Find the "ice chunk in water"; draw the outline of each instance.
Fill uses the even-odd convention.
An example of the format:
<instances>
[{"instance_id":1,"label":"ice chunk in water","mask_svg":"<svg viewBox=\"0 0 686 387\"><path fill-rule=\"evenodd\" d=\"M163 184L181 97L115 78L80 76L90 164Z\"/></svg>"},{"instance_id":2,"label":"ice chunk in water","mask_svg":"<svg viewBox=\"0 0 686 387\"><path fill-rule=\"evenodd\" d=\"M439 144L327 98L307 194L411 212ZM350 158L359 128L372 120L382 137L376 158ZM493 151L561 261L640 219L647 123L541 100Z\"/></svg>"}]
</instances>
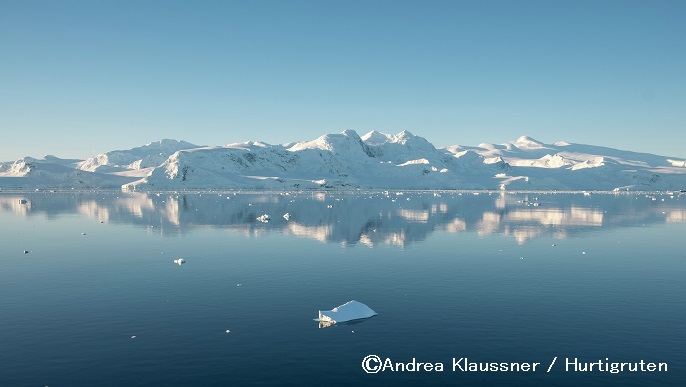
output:
<instances>
[{"instance_id":1,"label":"ice chunk in water","mask_svg":"<svg viewBox=\"0 0 686 387\"><path fill-rule=\"evenodd\" d=\"M366 305L362 303L352 300L331 310L319 311L319 317L317 321L332 323L332 324L367 318L377 315L377 313Z\"/></svg>"}]
</instances>

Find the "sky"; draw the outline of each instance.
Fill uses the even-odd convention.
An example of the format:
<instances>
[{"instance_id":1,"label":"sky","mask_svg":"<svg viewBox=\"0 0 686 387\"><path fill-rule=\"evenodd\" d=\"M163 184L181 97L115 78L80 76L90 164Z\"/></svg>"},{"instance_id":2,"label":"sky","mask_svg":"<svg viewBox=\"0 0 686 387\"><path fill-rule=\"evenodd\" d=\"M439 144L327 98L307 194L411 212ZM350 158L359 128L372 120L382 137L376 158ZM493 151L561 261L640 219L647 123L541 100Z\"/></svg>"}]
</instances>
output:
<instances>
[{"instance_id":1,"label":"sky","mask_svg":"<svg viewBox=\"0 0 686 387\"><path fill-rule=\"evenodd\" d=\"M114 149L128 149L165 138L184 140L200 145L218 145L255 139L273 144L314 139L323 134L353 129L361 135L372 130L394 134L406 129L438 146L509 142L524 134L549 144L561 140L686 158L686 0L524 1L296 1L148 1L69 1L0 0L0 161L51 154L68 158L83 158Z\"/></svg>"}]
</instances>

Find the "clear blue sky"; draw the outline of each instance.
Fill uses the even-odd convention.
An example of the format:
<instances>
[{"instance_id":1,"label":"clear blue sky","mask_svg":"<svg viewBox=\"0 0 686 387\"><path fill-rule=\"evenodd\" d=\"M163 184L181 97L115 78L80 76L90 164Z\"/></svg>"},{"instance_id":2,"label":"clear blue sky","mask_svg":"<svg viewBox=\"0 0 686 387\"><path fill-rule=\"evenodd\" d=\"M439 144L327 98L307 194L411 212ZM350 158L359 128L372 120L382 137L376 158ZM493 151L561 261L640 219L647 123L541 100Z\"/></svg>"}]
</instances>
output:
<instances>
[{"instance_id":1,"label":"clear blue sky","mask_svg":"<svg viewBox=\"0 0 686 387\"><path fill-rule=\"evenodd\" d=\"M56 1L0 0L0 160L7 161L26 156L86 157L108 150L129 148L168 137L211 146L254 139L274 143L312 139L320 135L354 128L361 134L374 129L393 134L406 129L440 146L507 142L525 134L545 142L566 141L602 145L686 158L686 1L607 1L252 1Z\"/></svg>"}]
</instances>

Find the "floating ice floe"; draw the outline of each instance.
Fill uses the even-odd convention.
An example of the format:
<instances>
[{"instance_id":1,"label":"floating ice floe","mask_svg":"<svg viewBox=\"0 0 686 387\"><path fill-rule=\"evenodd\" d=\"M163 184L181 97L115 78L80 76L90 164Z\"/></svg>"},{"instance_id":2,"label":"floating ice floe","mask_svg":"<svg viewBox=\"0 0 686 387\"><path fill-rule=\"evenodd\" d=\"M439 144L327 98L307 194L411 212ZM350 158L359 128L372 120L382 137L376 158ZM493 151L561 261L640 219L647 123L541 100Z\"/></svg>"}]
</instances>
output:
<instances>
[{"instance_id":1,"label":"floating ice floe","mask_svg":"<svg viewBox=\"0 0 686 387\"><path fill-rule=\"evenodd\" d=\"M185 259L181 258L177 259L173 261L175 264L181 265L185 263L186 262Z\"/></svg>"},{"instance_id":2,"label":"floating ice floe","mask_svg":"<svg viewBox=\"0 0 686 387\"><path fill-rule=\"evenodd\" d=\"M326 327L338 323L340 323L369 318L378 314L366 305L362 303L352 300L331 310L319 311L319 318L314 320L320 322L320 327Z\"/></svg>"},{"instance_id":3,"label":"floating ice floe","mask_svg":"<svg viewBox=\"0 0 686 387\"><path fill-rule=\"evenodd\" d=\"M256 218L259 221L265 223L269 222L270 218L271 217L267 214L264 214Z\"/></svg>"}]
</instances>

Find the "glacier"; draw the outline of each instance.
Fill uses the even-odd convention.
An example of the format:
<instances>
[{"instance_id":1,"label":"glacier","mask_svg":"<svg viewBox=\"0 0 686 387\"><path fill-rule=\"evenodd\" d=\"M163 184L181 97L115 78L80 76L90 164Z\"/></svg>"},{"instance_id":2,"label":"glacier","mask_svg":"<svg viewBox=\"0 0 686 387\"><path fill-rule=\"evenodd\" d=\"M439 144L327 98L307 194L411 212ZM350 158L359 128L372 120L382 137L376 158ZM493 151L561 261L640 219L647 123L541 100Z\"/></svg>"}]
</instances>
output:
<instances>
[{"instance_id":1,"label":"glacier","mask_svg":"<svg viewBox=\"0 0 686 387\"><path fill-rule=\"evenodd\" d=\"M167 139L128 150L111 151L80 160L47 156L42 159L27 157L14 161L0 163L0 189L119 189L137 191L224 189L306 190L407 189L428 190L646 190L676 190L686 188L686 159L559 141L550 145L525 136L503 144L456 145L438 148L424 138L405 130L395 135L372 131L361 136L352 129L336 134L326 134L312 140L273 145L265 142L251 141L215 146L199 146L187 142Z\"/></svg>"}]
</instances>

